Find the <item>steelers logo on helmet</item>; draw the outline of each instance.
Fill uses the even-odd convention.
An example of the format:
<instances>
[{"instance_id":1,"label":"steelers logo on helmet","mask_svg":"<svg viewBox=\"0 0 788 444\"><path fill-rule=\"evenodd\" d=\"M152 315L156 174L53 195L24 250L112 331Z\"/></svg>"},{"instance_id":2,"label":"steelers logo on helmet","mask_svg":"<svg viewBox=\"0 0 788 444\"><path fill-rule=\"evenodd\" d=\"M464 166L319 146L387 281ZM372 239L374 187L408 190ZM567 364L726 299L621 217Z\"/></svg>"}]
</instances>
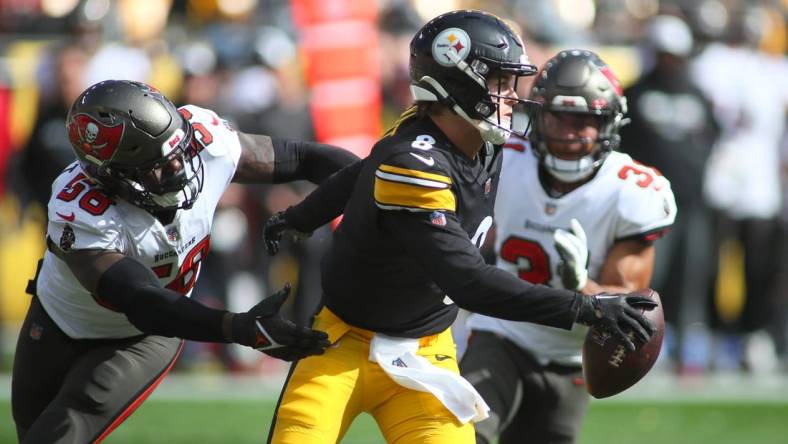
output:
<instances>
[{"instance_id":1,"label":"steelers logo on helmet","mask_svg":"<svg viewBox=\"0 0 788 444\"><path fill-rule=\"evenodd\" d=\"M455 66L460 61L464 60L470 52L471 46L471 40L468 34L462 28L448 28L439 33L433 41L432 48L432 53L435 60L442 66Z\"/></svg>"},{"instance_id":2,"label":"steelers logo on helmet","mask_svg":"<svg viewBox=\"0 0 788 444\"><path fill-rule=\"evenodd\" d=\"M458 10L441 15L424 25L411 41L410 50L410 63L411 91L416 102L437 102L451 109L469 123L478 129L483 140L494 145L503 144L512 132L524 137L528 129L513 127L515 120L509 117L522 108L527 114L536 109L537 104L518 98L515 92L519 78L536 74L536 67L529 63L521 39L509 25L494 15L474 10Z\"/></svg>"}]
</instances>

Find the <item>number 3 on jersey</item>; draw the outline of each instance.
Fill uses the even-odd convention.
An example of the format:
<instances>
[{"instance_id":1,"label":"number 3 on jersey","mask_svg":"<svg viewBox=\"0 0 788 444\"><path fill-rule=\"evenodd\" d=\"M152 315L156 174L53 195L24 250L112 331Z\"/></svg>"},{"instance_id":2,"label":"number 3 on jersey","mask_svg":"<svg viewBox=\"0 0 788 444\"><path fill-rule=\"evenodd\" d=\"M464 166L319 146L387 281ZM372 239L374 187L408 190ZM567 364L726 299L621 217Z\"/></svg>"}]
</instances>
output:
<instances>
[{"instance_id":1,"label":"number 3 on jersey","mask_svg":"<svg viewBox=\"0 0 788 444\"><path fill-rule=\"evenodd\" d=\"M548 255L541 245L537 242L523 238L512 236L505 240L501 246L500 255L503 260L516 266L518 271L518 277L531 283L536 284L547 284L551 278L550 260Z\"/></svg>"},{"instance_id":2,"label":"number 3 on jersey","mask_svg":"<svg viewBox=\"0 0 788 444\"><path fill-rule=\"evenodd\" d=\"M642 188L646 188L652 185L657 192L663 187L655 179L655 175L658 171L642 165L624 165L618 173L618 177L623 180L626 180L630 177L636 177L635 184Z\"/></svg>"}]
</instances>

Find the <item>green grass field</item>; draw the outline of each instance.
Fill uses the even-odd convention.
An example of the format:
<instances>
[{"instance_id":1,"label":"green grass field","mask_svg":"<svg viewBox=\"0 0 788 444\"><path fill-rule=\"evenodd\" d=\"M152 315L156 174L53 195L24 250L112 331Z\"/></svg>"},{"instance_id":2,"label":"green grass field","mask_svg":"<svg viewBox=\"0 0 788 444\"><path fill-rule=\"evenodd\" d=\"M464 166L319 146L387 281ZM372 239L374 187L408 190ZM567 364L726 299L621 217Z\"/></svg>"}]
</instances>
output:
<instances>
[{"instance_id":1,"label":"green grass field","mask_svg":"<svg viewBox=\"0 0 788 444\"><path fill-rule=\"evenodd\" d=\"M765 402L628 402L593 402L580 439L580 444L712 444L779 444L788 442L788 404ZM230 401L158 400L154 398L146 403L104 442L112 444L165 443L169 444L242 443L264 443L274 405L273 401ZM384 442L372 418L364 415L357 419L342 443L367 444ZM15 434L11 419L10 402L0 403L0 443L15 443Z\"/></svg>"}]
</instances>

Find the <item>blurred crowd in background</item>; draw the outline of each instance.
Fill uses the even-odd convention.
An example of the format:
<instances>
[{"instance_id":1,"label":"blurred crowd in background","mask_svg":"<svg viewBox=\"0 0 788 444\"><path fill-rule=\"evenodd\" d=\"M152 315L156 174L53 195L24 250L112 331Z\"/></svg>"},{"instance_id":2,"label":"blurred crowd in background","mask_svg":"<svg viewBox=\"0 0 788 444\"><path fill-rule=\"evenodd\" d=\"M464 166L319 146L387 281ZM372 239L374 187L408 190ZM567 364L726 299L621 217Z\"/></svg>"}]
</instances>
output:
<instances>
[{"instance_id":1,"label":"blurred crowd in background","mask_svg":"<svg viewBox=\"0 0 788 444\"><path fill-rule=\"evenodd\" d=\"M85 87L104 79L134 79L152 84L179 105L189 103L215 110L242 131L296 139L321 139L365 153L374 139L409 105L408 44L414 32L431 17L453 8L477 8L498 14L521 27L530 60L539 66L561 48L595 49L613 68L625 86L631 123L622 130L622 149L641 162L658 168L671 182L680 208L674 229L657 244L657 265L652 286L660 292L670 326L661 362L681 374L701 374L708 371L788 372L788 147L786 128L788 104L788 0L779 0L234 0L0 0L0 302L2 369L10 368L16 333L30 299L23 289L44 249L45 210L51 182L74 157L65 132L65 116L73 100ZM306 322L312 303L297 302L320 297L319 261L331 236L328 227L289 245L274 259L265 254L259 229L268 216L300 200L313 186L300 184L229 188L217 210L209 255L204 261L193 297L209 305L241 311L288 281L294 282L298 297L290 308L294 319ZM357 114L320 112L327 96L314 78L321 65L336 70L354 64L368 66L374 83L343 82L337 90L344 104L375 100L361 111L375 122L367 138L333 137L325 131L327 118L346 128L356 125ZM183 370L265 371L280 365L239 347L192 343L178 365ZM317 61L305 48L322 46L303 24L317 16L334 18L331 35L372 49ZM348 14L361 14L375 26L341 28Z\"/></svg>"}]
</instances>

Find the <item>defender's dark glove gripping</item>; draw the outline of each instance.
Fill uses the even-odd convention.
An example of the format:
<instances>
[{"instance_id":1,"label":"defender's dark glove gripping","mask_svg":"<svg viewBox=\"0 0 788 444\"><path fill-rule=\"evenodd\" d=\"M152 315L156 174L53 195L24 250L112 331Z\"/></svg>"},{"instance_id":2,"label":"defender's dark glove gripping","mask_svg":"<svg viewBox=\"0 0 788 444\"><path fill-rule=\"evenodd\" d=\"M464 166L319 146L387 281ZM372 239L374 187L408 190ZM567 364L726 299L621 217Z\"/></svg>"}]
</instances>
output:
<instances>
[{"instance_id":1,"label":"defender's dark glove gripping","mask_svg":"<svg viewBox=\"0 0 788 444\"><path fill-rule=\"evenodd\" d=\"M281 316L279 310L291 291L291 284L286 284L284 288L265 299L256 305L246 313L235 314L232 319L231 328L233 342L254 348L276 358L291 361L314 355L322 354L329 343L327 333L297 325Z\"/></svg>"}]
</instances>

